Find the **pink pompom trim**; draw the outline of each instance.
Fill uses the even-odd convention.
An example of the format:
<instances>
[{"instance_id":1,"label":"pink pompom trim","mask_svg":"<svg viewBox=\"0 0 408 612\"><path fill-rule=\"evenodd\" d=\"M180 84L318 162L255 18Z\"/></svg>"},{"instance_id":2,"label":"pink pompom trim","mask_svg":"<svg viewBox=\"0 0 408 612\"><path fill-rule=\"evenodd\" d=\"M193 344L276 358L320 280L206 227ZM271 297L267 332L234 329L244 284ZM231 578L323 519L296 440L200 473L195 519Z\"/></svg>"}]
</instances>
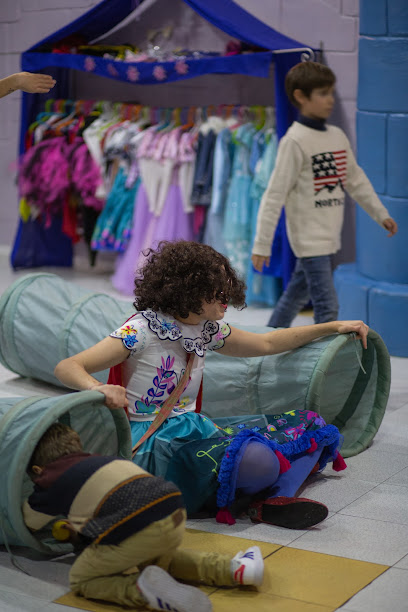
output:
<instances>
[{"instance_id":1,"label":"pink pompom trim","mask_svg":"<svg viewBox=\"0 0 408 612\"><path fill-rule=\"evenodd\" d=\"M216 520L218 523L222 523L230 525L232 525L236 523L235 519L232 517L231 513L226 506L224 507L219 509L216 516Z\"/></svg>"},{"instance_id":2,"label":"pink pompom trim","mask_svg":"<svg viewBox=\"0 0 408 612\"><path fill-rule=\"evenodd\" d=\"M344 460L340 453L338 453L332 465L334 471L341 471L347 468L347 465Z\"/></svg>"},{"instance_id":3,"label":"pink pompom trim","mask_svg":"<svg viewBox=\"0 0 408 612\"><path fill-rule=\"evenodd\" d=\"M279 461L280 467L280 474L287 472L291 467L290 461L284 457L282 453L279 451L275 451L275 454Z\"/></svg>"}]
</instances>

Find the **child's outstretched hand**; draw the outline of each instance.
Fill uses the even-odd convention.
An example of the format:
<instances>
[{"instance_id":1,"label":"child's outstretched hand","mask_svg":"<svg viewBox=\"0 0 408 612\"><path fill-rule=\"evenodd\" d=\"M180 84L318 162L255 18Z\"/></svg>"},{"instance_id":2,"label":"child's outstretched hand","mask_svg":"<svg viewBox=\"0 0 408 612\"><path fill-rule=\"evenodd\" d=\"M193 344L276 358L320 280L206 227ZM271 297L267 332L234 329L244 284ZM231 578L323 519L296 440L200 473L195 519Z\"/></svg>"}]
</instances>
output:
<instances>
[{"instance_id":1,"label":"child's outstretched hand","mask_svg":"<svg viewBox=\"0 0 408 612\"><path fill-rule=\"evenodd\" d=\"M383 227L389 232L386 236L390 237L396 234L398 230L398 226L396 222L391 218L386 218L382 223Z\"/></svg>"},{"instance_id":2,"label":"child's outstretched hand","mask_svg":"<svg viewBox=\"0 0 408 612\"><path fill-rule=\"evenodd\" d=\"M48 93L54 86L57 82L49 75L26 72L21 72L14 75L17 88L27 93Z\"/></svg>"},{"instance_id":3,"label":"child's outstretched hand","mask_svg":"<svg viewBox=\"0 0 408 612\"><path fill-rule=\"evenodd\" d=\"M362 321L338 321L334 322L337 326L337 333L342 334L353 332L356 334L357 339L360 339L365 349L367 348L367 336L369 331L369 327Z\"/></svg>"}]
</instances>

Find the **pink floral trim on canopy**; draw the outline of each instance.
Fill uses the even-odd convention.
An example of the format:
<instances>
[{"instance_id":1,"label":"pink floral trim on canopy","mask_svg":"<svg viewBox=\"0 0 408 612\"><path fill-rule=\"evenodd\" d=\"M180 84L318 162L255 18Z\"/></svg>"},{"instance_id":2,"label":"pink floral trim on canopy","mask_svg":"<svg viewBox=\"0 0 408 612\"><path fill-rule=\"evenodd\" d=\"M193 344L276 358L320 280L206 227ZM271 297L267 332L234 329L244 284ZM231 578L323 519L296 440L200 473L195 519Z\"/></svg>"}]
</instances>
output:
<instances>
[{"instance_id":1,"label":"pink floral trim on canopy","mask_svg":"<svg viewBox=\"0 0 408 612\"><path fill-rule=\"evenodd\" d=\"M119 72L118 71L113 64L108 64L107 69L108 73L112 76L117 77L119 76Z\"/></svg>"},{"instance_id":2,"label":"pink floral trim on canopy","mask_svg":"<svg viewBox=\"0 0 408 612\"><path fill-rule=\"evenodd\" d=\"M183 60L181 61L177 61L175 64L175 69L178 74L183 75L187 74L189 70L189 68L188 64L184 61Z\"/></svg>"},{"instance_id":3,"label":"pink floral trim on canopy","mask_svg":"<svg viewBox=\"0 0 408 612\"><path fill-rule=\"evenodd\" d=\"M130 81L134 82L138 81L140 74L137 68L133 66L129 66L127 70L127 76Z\"/></svg>"},{"instance_id":4,"label":"pink floral trim on canopy","mask_svg":"<svg viewBox=\"0 0 408 612\"><path fill-rule=\"evenodd\" d=\"M87 71L91 71L95 70L96 64L93 58L89 56L88 55L85 59L84 64L85 68Z\"/></svg>"},{"instance_id":5,"label":"pink floral trim on canopy","mask_svg":"<svg viewBox=\"0 0 408 612\"><path fill-rule=\"evenodd\" d=\"M153 75L156 79L160 81L165 79L167 78L167 74L163 66L158 65L154 67L153 74Z\"/></svg>"}]
</instances>

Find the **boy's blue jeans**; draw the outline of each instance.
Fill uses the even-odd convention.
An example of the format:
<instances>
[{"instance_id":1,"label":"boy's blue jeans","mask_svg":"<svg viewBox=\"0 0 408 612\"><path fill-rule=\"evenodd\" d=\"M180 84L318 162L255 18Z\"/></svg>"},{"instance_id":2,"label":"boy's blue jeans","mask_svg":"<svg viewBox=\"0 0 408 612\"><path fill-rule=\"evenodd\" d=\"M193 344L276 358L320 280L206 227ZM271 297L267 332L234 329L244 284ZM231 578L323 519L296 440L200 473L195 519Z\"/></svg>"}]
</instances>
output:
<instances>
[{"instance_id":1,"label":"boy's blue jeans","mask_svg":"<svg viewBox=\"0 0 408 612\"><path fill-rule=\"evenodd\" d=\"M278 302L268 323L272 327L289 327L296 316L311 300L313 305L315 323L322 323L337 320L338 312L338 302L333 280L332 259L330 255L312 257L298 258L288 286Z\"/></svg>"}]
</instances>

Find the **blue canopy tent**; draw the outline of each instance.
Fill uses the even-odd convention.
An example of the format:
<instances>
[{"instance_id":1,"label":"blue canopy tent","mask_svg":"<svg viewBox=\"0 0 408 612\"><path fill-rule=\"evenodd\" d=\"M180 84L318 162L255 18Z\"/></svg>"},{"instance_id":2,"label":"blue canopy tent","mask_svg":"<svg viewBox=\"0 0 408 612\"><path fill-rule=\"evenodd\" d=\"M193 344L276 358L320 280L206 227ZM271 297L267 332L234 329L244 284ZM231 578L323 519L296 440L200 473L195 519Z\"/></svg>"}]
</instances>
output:
<instances>
[{"instance_id":1,"label":"blue canopy tent","mask_svg":"<svg viewBox=\"0 0 408 612\"><path fill-rule=\"evenodd\" d=\"M270 65L274 63L276 126L278 137L283 135L295 117L295 111L290 105L284 93L284 78L290 67L301 60L304 53L313 54L311 49L271 28L253 16L231 0L183 0L202 17L229 35L251 45L256 45L265 50L256 53L228 56L216 56L184 60L189 68L181 75L176 69L176 62L138 62L133 64L80 54L58 53L51 52L52 46L68 37L79 37L86 41L91 41L101 36L120 23L147 0L104 0L79 18L35 45L22 54L21 64L22 70L34 72L45 70L56 78L57 84L48 97L70 98L70 70L76 70L96 74L107 78L134 83L137 73L137 84L164 83L191 78L206 74L242 74L267 78L270 73ZM72 266L72 242L62 231L62 219L55 217L47 227L41 219L20 220L11 257L11 264L15 269L45 266ZM29 125L43 108L44 96L24 94L21 115L20 155L25 152L25 135ZM290 275L294 259L285 234L283 240L282 274L285 285ZM165 77L157 80L155 69L159 64Z\"/></svg>"}]
</instances>

